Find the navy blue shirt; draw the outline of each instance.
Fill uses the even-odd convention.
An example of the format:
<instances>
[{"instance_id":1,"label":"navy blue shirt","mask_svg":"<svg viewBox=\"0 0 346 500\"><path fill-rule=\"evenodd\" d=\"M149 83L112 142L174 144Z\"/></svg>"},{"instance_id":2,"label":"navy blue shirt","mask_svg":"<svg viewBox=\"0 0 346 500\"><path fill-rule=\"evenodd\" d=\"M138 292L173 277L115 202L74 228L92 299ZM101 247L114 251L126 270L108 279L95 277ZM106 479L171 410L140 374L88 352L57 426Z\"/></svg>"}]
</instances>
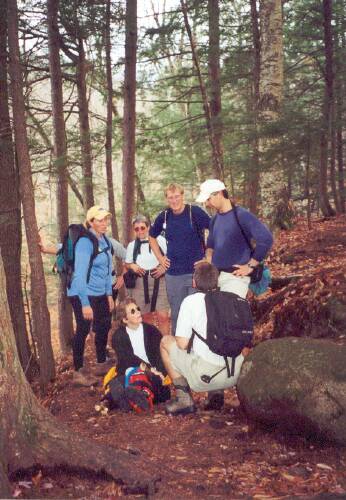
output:
<instances>
[{"instance_id":1,"label":"navy blue shirt","mask_svg":"<svg viewBox=\"0 0 346 500\"><path fill-rule=\"evenodd\" d=\"M174 214L171 209L167 209L165 235L167 242L167 256L171 261L167 274L174 275L193 274L194 267L194 263L204 257L204 251L203 246L199 232L209 228L210 216L198 206L191 206L191 216L190 213L190 205L185 205L184 211L180 214ZM165 211L162 211L157 217L149 232L150 236L155 238L162 233L165 219Z\"/></svg>"},{"instance_id":2,"label":"navy blue shirt","mask_svg":"<svg viewBox=\"0 0 346 500\"><path fill-rule=\"evenodd\" d=\"M226 269L236 265L247 264L252 256L256 261L262 261L271 248L273 241L272 235L268 228L251 213L241 207L236 208L239 221L250 243L255 240L255 247L252 252L243 235L234 215L234 208L225 213L218 213L213 217L207 242L207 248L213 249L212 262L218 269Z\"/></svg>"}]
</instances>

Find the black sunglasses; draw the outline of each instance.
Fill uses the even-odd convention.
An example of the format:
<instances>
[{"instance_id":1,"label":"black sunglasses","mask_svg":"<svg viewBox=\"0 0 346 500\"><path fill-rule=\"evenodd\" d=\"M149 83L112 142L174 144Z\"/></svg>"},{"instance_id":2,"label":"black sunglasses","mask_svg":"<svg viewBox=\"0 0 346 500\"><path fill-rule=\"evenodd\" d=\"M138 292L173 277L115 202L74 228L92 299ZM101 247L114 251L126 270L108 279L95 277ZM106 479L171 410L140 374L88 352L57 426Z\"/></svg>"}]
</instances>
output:
<instances>
[{"instance_id":1,"label":"black sunglasses","mask_svg":"<svg viewBox=\"0 0 346 500\"><path fill-rule=\"evenodd\" d=\"M137 306L136 308L133 308L129 311L132 315L136 313L136 311L141 311L140 307Z\"/></svg>"}]
</instances>

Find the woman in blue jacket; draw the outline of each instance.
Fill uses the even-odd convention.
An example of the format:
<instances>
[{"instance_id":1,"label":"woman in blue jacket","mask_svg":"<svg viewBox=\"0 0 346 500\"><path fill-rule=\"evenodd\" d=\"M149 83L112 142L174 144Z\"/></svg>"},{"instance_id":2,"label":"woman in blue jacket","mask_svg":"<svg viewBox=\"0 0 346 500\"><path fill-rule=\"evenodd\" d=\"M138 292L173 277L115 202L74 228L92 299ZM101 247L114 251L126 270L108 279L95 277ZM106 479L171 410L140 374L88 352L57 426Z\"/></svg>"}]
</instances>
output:
<instances>
[{"instance_id":1,"label":"woman in blue jacket","mask_svg":"<svg viewBox=\"0 0 346 500\"><path fill-rule=\"evenodd\" d=\"M111 314L114 308L114 303L112 295L112 258L111 245L105 234L109 224L111 213L99 206L93 206L87 211L86 224L92 237L81 237L76 244L75 249L74 271L70 288L68 288L67 293L74 312L76 323L76 330L73 340L73 358L75 370L74 381L80 385L91 385L97 381L88 374L87 370L83 366L85 342L91 326L95 334L95 342L97 362L95 374L102 375L107 371L106 351L108 335L111 325ZM89 270L91 258L94 253L94 242L96 237L98 245L98 252Z\"/></svg>"}]
</instances>

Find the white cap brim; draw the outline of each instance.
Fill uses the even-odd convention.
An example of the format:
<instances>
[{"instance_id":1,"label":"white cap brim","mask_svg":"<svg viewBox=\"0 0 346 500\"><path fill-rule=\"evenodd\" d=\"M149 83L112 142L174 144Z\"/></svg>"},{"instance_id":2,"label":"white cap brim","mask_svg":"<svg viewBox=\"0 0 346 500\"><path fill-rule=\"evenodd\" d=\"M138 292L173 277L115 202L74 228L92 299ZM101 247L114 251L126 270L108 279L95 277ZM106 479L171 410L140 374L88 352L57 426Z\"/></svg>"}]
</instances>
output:
<instances>
[{"instance_id":1,"label":"white cap brim","mask_svg":"<svg viewBox=\"0 0 346 500\"><path fill-rule=\"evenodd\" d=\"M202 193L200 193L196 199L196 202L201 203L203 203L207 201L207 200L210 196L210 194Z\"/></svg>"}]
</instances>

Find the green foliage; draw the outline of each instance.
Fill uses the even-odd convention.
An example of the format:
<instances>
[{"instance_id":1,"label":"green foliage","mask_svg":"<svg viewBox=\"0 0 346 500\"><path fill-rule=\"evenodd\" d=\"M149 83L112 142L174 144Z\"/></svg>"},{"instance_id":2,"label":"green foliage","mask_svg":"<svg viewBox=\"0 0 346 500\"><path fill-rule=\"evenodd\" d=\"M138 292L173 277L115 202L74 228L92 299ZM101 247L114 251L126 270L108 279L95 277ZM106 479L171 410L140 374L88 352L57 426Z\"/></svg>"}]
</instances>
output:
<instances>
[{"instance_id":1,"label":"green foliage","mask_svg":"<svg viewBox=\"0 0 346 500\"><path fill-rule=\"evenodd\" d=\"M324 95L323 4L320 0L292 0L283 3L284 15L284 99L280 118L275 124L254 124L253 80L253 44L249 1L240 0L220 0L220 36L222 111L219 122L222 126L225 174L228 184L233 177L236 196L241 199L248 179L253 169L253 144L255 138L275 138L274 145L261 159L261 169L271 171L274 165L280 164L286 173L290 196L301 199L306 195L306 167L310 168L309 189L316 198L320 156L318 144L321 127L321 113ZM169 5L164 13L161 4L154 17L148 2L139 6L138 25L137 103L136 166L140 186L145 196L144 204L138 202L138 208L153 215L163 204L163 186L172 180L184 184L192 197L198 184L212 174L211 155L200 91L178 0L175 6ZM106 85L104 48L105 2L85 0L60 0L60 29L64 42L74 51L78 37L85 39L89 64L88 83L90 97L92 144L97 198L105 198L104 154ZM44 68L47 64L47 46L43 41L41 46L26 53L26 64L36 65L28 81L28 105L47 109L46 113L34 113L38 123L32 122L30 141L34 170L42 172L50 180L51 171L49 157L51 151L39 130L39 124L45 131L51 143L52 132L49 117L49 98L35 100L33 81L46 75ZM121 132L124 28L123 24L125 1L112 1L112 45L114 95L113 148L117 194L120 188L119 172L122 153L122 130ZM62 55L65 84L65 101L70 175L79 186L81 181L81 164L77 118L76 96L73 80L75 72L74 64ZM195 38L203 77L209 91L208 68L208 13L206 0L198 1L188 1L190 22ZM345 5L341 2L333 2L333 25L335 44L335 74L343 92L345 88ZM43 37L45 28L38 29L37 16L22 15L22 24L37 37ZM29 0L23 2L26 8L44 12L46 2ZM345 112L343 103L342 119Z\"/></svg>"}]
</instances>

